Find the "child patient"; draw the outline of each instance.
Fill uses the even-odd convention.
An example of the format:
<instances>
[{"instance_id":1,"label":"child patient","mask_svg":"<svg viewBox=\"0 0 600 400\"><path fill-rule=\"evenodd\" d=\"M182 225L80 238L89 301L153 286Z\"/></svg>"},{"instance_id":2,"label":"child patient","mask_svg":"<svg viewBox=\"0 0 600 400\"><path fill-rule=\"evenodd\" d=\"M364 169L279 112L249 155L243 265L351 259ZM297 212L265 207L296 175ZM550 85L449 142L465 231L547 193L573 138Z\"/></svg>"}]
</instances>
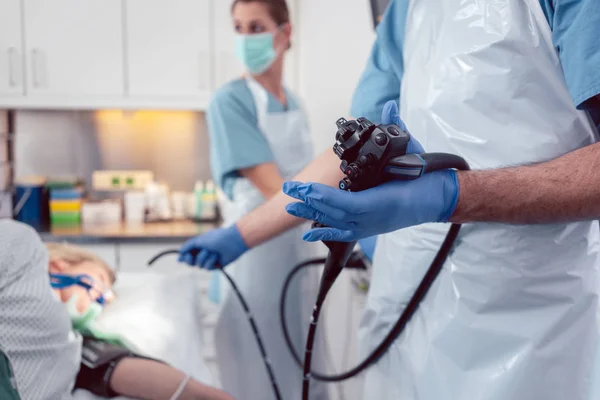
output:
<instances>
[{"instance_id":1,"label":"child patient","mask_svg":"<svg viewBox=\"0 0 600 400\"><path fill-rule=\"evenodd\" d=\"M140 399L158 400L181 399L232 400L232 397L221 391L204 385L188 377L183 373L159 361L138 356L124 347L88 336L85 330L83 339L72 329L70 314L80 325L102 308L100 304L111 300L110 289L115 280L114 272L99 258L81 249L65 245L49 244L47 252L34 230L13 221L1 220L0 225L0 346L12 365L17 390L23 400L70 399L73 388L85 389L103 397L123 396ZM94 365L98 355L108 361Z\"/></svg>"}]
</instances>

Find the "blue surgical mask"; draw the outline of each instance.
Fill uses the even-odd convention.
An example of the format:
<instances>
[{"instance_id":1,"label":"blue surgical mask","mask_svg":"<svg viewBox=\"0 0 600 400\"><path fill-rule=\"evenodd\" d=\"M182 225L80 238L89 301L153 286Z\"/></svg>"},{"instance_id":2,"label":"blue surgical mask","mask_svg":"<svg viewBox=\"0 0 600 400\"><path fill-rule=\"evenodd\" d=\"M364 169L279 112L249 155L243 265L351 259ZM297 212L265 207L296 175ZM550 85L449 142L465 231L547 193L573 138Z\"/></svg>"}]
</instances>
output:
<instances>
[{"instance_id":1,"label":"blue surgical mask","mask_svg":"<svg viewBox=\"0 0 600 400\"><path fill-rule=\"evenodd\" d=\"M236 55L248 71L254 75L258 75L266 71L273 63L277 57L277 53L274 48L274 33L261 33L248 35L236 34Z\"/></svg>"},{"instance_id":2,"label":"blue surgical mask","mask_svg":"<svg viewBox=\"0 0 600 400\"><path fill-rule=\"evenodd\" d=\"M76 330L80 331L86 328L91 328L100 314L101 314L104 308L104 305L98 302L91 302L87 308L84 311L80 312L77 307L79 293L75 293L66 301L66 307L73 326Z\"/></svg>"}]
</instances>

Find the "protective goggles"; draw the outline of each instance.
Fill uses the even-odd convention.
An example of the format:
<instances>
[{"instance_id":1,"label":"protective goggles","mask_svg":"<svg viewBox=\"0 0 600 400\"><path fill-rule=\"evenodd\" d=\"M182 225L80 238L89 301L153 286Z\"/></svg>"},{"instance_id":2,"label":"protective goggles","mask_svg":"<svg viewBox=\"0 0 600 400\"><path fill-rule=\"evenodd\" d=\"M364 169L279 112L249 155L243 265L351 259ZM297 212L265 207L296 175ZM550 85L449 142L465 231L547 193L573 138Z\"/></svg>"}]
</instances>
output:
<instances>
[{"instance_id":1,"label":"protective goggles","mask_svg":"<svg viewBox=\"0 0 600 400\"><path fill-rule=\"evenodd\" d=\"M90 276L86 274L75 275L57 274L49 274L52 288L57 289L64 289L74 285L84 288L88 294L91 300L96 302L104 306L107 300L112 299L112 291L107 289L103 283L95 280Z\"/></svg>"}]
</instances>

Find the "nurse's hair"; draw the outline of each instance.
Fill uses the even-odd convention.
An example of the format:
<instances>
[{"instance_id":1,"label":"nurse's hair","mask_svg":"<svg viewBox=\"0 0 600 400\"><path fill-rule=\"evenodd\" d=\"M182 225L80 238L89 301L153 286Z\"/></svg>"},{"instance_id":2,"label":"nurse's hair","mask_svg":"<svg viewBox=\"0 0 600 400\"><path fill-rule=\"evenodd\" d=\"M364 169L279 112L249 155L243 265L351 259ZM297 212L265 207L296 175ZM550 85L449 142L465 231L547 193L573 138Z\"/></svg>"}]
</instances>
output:
<instances>
[{"instance_id":1,"label":"nurse's hair","mask_svg":"<svg viewBox=\"0 0 600 400\"><path fill-rule=\"evenodd\" d=\"M92 252L77 246L64 243L47 243L46 245L49 256L49 261L62 261L67 263L70 265L75 265L87 262L95 263L103 268L107 273L111 282L111 284L115 282L116 278L114 271L104 260Z\"/></svg>"},{"instance_id":2,"label":"nurse's hair","mask_svg":"<svg viewBox=\"0 0 600 400\"><path fill-rule=\"evenodd\" d=\"M268 7L270 16L278 24L276 25L281 25L290 22L290 15L288 6L285 0L234 0L232 6L231 10L233 10L238 3L251 3L255 2L264 4Z\"/></svg>"}]
</instances>

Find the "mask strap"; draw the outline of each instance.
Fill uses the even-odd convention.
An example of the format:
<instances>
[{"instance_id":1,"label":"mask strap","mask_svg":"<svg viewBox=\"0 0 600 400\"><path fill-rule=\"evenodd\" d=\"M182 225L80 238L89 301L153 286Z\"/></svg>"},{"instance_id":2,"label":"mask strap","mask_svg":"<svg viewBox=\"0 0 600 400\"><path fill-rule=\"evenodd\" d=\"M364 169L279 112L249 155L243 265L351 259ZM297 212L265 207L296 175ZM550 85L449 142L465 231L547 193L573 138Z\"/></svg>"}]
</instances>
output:
<instances>
[{"instance_id":1,"label":"mask strap","mask_svg":"<svg viewBox=\"0 0 600 400\"><path fill-rule=\"evenodd\" d=\"M93 285L83 280L86 279L91 282L94 282L94 279L90 276L86 274L76 275L58 274L50 273L51 283L53 288L60 289L75 285L78 285L87 289L92 289Z\"/></svg>"},{"instance_id":2,"label":"mask strap","mask_svg":"<svg viewBox=\"0 0 600 400\"><path fill-rule=\"evenodd\" d=\"M59 274L49 273L50 281L52 289L64 289L69 287L75 285L82 287L87 290L88 293L94 289L93 283L94 279L90 276L86 274L78 275L75 276L63 274ZM101 305L105 305L104 293L101 291L99 291L99 297L93 300ZM86 282L85 279L87 279L91 283Z\"/></svg>"},{"instance_id":3,"label":"mask strap","mask_svg":"<svg viewBox=\"0 0 600 400\"><path fill-rule=\"evenodd\" d=\"M56 274L50 273L50 281L52 288L57 289L63 289L73 285L77 284L77 280L73 276L60 274Z\"/></svg>"},{"instance_id":4,"label":"mask strap","mask_svg":"<svg viewBox=\"0 0 600 400\"><path fill-rule=\"evenodd\" d=\"M289 24L289 22L284 22L286 23L283 23L278 26L277 26L276 30L273 34L273 39L274 39L276 35L282 31L286 24ZM275 51L278 53L280 53L277 50ZM283 51L287 50L288 49L284 49Z\"/></svg>"}]
</instances>

